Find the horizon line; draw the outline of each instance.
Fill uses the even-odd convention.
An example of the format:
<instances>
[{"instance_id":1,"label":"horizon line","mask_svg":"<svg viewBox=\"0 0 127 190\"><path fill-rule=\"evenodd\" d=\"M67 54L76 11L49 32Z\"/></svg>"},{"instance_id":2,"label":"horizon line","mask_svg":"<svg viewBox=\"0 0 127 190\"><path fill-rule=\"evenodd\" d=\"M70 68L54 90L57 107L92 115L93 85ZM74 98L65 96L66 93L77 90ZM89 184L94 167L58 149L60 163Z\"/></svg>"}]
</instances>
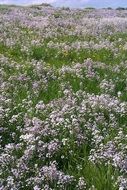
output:
<instances>
[{"instance_id":1,"label":"horizon line","mask_svg":"<svg viewBox=\"0 0 127 190\"><path fill-rule=\"evenodd\" d=\"M41 5L46 7L47 5L47 7L50 6L56 8L63 8L78 9L82 9L84 8L88 9L86 8L91 9L114 9L114 10L118 8L121 9L119 8L123 9L121 8L126 9L127 9L127 6L120 6L116 7L108 6L101 7L91 6L77 7L65 6L67 5L63 6L65 5L57 6L53 5L55 4L45 3L40 3L34 4L36 3L32 4L23 4L9 3L11 4L7 3L3 3L1 4L0 2L0 6L4 6L2 5L7 6L20 6L24 7L31 6L37 6Z\"/></svg>"}]
</instances>

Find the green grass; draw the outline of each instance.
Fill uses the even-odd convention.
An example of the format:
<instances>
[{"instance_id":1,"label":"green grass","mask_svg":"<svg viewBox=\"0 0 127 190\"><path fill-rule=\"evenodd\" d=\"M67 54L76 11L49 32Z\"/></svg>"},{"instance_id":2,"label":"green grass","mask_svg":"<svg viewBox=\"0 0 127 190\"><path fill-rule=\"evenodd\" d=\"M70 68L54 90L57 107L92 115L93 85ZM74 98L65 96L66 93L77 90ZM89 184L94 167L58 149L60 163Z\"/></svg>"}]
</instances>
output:
<instances>
[{"instance_id":1,"label":"green grass","mask_svg":"<svg viewBox=\"0 0 127 190\"><path fill-rule=\"evenodd\" d=\"M49 49L45 47L33 47L31 51L32 53L32 58L39 60L43 60L52 66L52 65L57 68L58 67L60 67L64 65L71 65L72 62L80 62L82 63L85 59L90 58L94 61L100 61L105 63L109 63L109 64L113 62L114 56L111 50L104 49L104 48L100 50L96 50L84 49L78 51L74 50L72 50L64 54L65 53L60 50L54 49L49 48ZM118 61L118 58L116 58L116 61Z\"/></svg>"},{"instance_id":2,"label":"green grass","mask_svg":"<svg viewBox=\"0 0 127 190\"><path fill-rule=\"evenodd\" d=\"M65 52L57 48L48 48L47 44L51 41L55 43L66 43L70 45L74 42L79 41L91 41L98 42L100 39L93 36L74 36L60 35L55 38L49 38L45 39L41 46L29 46L29 53L23 53L20 46L25 39L26 38L31 41L38 34L34 33L30 34L31 29L21 28L24 33L21 43L12 47L8 47L2 43L0 43L0 54L1 54L9 58L10 63L16 61L15 65L6 65L2 66L5 73L3 78L5 79L5 86L9 79L10 76L16 77L5 90L5 94L7 94L7 98L11 98L11 103L10 107L11 113L5 116L5 120L1 122L3 127L9 129L3 132L2 143L2 147L10 143L20 143L20 135L21 135L16 127L19 126L22 128L24 127L24 119L26 112L31 119L36 116L44 120L47 118L50 113L36 113L35 105L42 100L46 105L52 101L58 100L64 96L62 88L63 83L69 88L71 88L74 94L78 91L82 90L84 92L92 95L100 95L102 92L100 88L100 84L102 80L106 79L107 81L112 80L115 86L113 92L107 93L112 97L117 97L117 93L121 90L122 94L119 98L120 101L127 101L126 78L126 68L119 67L120 72L115 72L114 66L119 66L119 63L127 61L127 52L121 48L119 46L127 40L127 33L116 33L110 36L106 36L111 42L115 42L117 48L118 45L118 55L116 57L112 50L104 48L98 50L94 49L89 49L71 50ZM87 183L87 189L89 189L93 184L97 190L119 190L114 185L120 173L119 168L118 170L109 163L103 161L95 164L88 160L90 150L94 147L92 139L93 137L90 131L85 128L85 123L80 123L80 129L86 136L85 142L79 148L76 143L76 131L72 135L70 131L60 124L57 130L61 131L60 135L57 138L62 141L63 137L69 139L67 145L61 147L58 154L54 155L52 159L46 158L43 162L36 151L29 163L30 167L37 163L40 167L44 164L50 165L50 161L56 160L58 164L58 169L69 175L74 175L77 181L81 175L84 177ZM127 125L127 119L125 115L121 115L113 111L109 112L109 110L97 107L96 113L102 115L107 123L96 124L100 133L104 138L103 142L104 146L108 142L113 140L117 135L119 131L119 128L123 128L124 133L127 134L127 130L125 126ZM97 68L93 64L93 72L95 72L95 77L87 77L85 73L87 69L82 70L82 77L70 73L63 76L59 74L59 69L63 66L69 66L73 68L73 65L77 63L83 63L87 58L91 58L95 62L101 62L110 67ZM45 62L45 68L47 65L47 70L45 70L40 74L44 74L47 82L44 87L41 83L37 95L32 86L34 82L39 81L43 82L43 77L36 75L35 66L31 65L32 59L42 62ZM90 122L91 126L94 125L95 118L96 116L91 107L93 115L92 116L84 111L84 122ZM114 115L119 125L112 128L106 126L110 125L110 117L111 112ZM12 116L17 114L21 114L21 117L17 123L8 124L8 123ZM27 81L18 81L18 77L25 73L29 80ZM46 143L50 142L54 137L42 136L42 141ZM52 70L56 77L55 80L47 76L51 74L48 67L55 70ZM19 158L23 155L23 151L13 153ZM74 188L75 183L71 186L66 187L67 190L78 190ZM61 18L61 13L57 12L54 15L56 19ZM67 122L71 118L71 112L67 115L65 115ZM22 101L28 101L28 105L22 107ZM7 10L6 6L0 6L0 10ZM55 183L50 185L57 190L57 186ZM75 110L74 116L78 118L78 114ZM17 133L14 139L12 133ZM121 142L127 144L125 139ZM121 43L116 41L121 38ZM32 173L28 173L28 175L35 175ZM78 169L77 166L81 166L81 169ZM75 29L70 27L70 31ZM4 106L6 110L8 105ZM64 155L63 159L60 158ZM70 150L74 150L71 153ZM18 68L19 64L21 67ZM25 180L24 183L26 185Z\"/></svg>"}]
</instances>

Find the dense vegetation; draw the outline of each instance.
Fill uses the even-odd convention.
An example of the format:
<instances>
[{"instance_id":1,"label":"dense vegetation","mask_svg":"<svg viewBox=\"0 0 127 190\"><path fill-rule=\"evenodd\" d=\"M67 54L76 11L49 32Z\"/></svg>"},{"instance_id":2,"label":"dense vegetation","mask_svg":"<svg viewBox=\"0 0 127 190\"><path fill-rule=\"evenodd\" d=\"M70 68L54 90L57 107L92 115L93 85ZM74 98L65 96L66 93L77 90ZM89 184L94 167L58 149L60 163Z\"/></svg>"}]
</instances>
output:
<instances>
[{"instance_id":1,"label":"dense vegetation","mask_svg":"<svg viewBox=\"0 0 127 190\"><path fill-rule=\"evenodd\" d=\"M127 190L127 10L118 10L104 9L100 10L90 9L86 9L82 10L78 9L73 10L66 8L54 8L50 6L41 5L39 6L21 7L11 6L0 6L0 94L0 143L0 190L93 190Z\"/></svg>"}]
</instances>

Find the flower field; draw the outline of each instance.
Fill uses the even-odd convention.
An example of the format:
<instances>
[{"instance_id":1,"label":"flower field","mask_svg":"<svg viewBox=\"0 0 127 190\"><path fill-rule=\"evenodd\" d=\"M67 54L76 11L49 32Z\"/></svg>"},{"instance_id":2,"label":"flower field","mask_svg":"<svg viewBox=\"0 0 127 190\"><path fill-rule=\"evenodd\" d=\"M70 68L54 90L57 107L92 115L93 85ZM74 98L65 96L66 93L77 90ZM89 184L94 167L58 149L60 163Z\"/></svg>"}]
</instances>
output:
<instances>
[{"instance_id":1,"label":"flower field","mask_svg":"<svg viewBox=\"0 0 127 190\"><path fill-rule=\"evenodd\" d=\"M0 8L0 190L127 190L127 10L89 9L81 9L55 8L50 6L38 5L26 7L16 6L7 6L1 5Z\"/></svg>"}]
</instances>

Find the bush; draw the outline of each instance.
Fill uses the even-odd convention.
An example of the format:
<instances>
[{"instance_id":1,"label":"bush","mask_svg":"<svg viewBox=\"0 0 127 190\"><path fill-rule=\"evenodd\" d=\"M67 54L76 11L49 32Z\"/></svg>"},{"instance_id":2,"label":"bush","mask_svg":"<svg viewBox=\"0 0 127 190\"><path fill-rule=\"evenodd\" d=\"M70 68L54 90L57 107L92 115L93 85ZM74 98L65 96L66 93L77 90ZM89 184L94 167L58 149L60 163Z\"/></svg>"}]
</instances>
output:
<instances>
[{"instance_id":1,"label":"bush","mask_svg":"<svg viewBox=\"0 0 127 190\"><path fill-rule=\"evenodd\" d=\"M108 10L112 10L112 8L110 7L107 8Z\"/></svg>"},{"instance_id":2,"label":"bush","mask_svg":"<svg viewBox=\"0 0 127 190\"><path fill-rule=\"evenodd\" d=\"M127 9L123 7L120 7L116 8L116 10L125 10Z\"/></svg>"},{"instance_id":3,"label":"bush","mask_svg":"<svg viewBox=\"0 0 127 190\"><path fill-rule=\"evenodd\" d=\"M84 9L88 9L93 10L96 8L92 7L87 7Z\"/></svg>"},{"instance_id":4,"label":"bush","mask_svg":"<svg viewBox=\"0 0 127 190\"><path fill-rule=\"evenodd\" d=\"M47 3L43 3L41 4L40 5L40 6L51 7L52 7L52 5Z\"/></svg>"}]
</instances>

